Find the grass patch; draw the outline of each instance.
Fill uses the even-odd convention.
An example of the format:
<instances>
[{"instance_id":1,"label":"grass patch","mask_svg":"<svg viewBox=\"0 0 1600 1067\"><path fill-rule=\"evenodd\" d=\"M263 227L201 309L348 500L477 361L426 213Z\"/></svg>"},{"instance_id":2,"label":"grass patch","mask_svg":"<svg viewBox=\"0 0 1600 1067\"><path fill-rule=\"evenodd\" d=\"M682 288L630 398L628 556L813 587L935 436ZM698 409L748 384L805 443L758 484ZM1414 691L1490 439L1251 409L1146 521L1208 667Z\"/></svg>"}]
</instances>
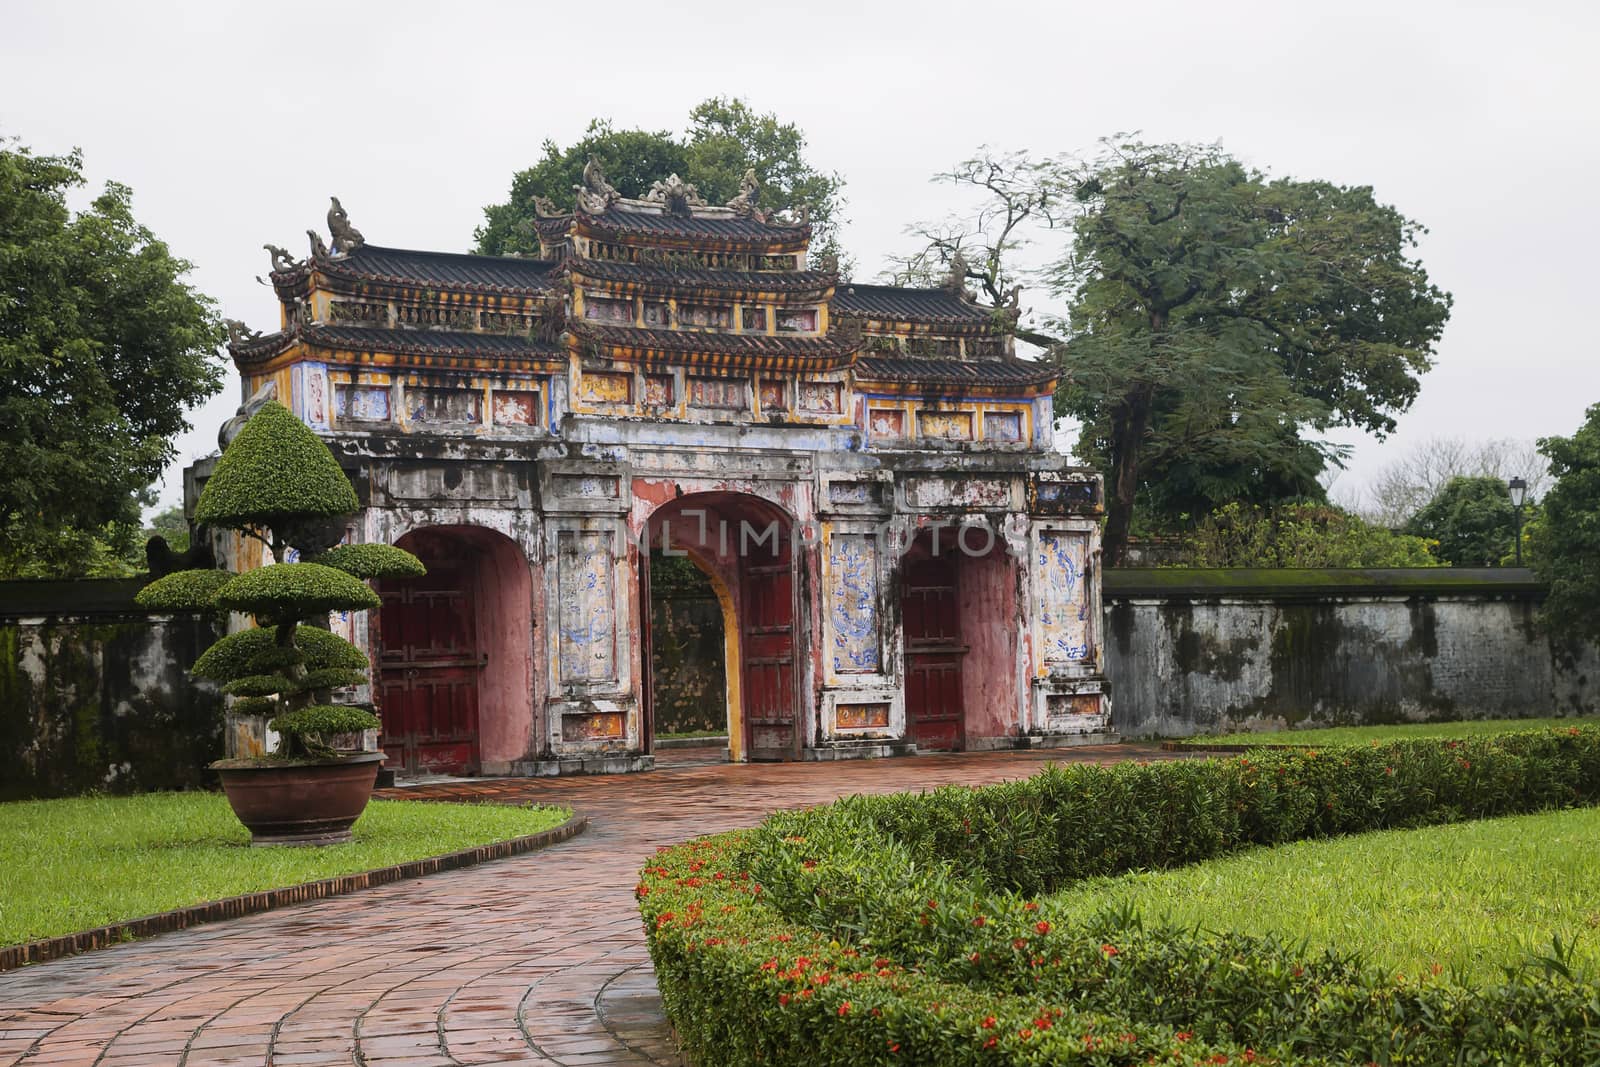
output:
<instances>
[{"instance_id":1,"label":"grass patch","mask_svg":"<svg viewBox=\"0 0 1600 1067\"><path fill-rule=\"evenodd\" d=\"M697 730L656 734L656 738L660 740L714 738L726 737L728 733L727 728L717 729Z\"/></svg>"},{"instance_id":2,"label":"grass patch","mask_svg":"<svg viewBox=\"0 0 1600 1067\"><path fill-rule=\"evenodd\" d=\"M1554 935L1572 949L1571 965L1595 975L1600 944L1600 809L1578 809L1402 831L1389 831L1263 848L1178 869L1089 879L1054 897L1085 916L1100 908L1133 908L1148 924L1171 923L1208 930L1277 935L1284 940L1362 954L1377 965L1412 977L1440 971L1470 981L1500 979L1505 967L1550 954Z\"/></svg>"},{"instance_id":3,"label":"grass patch","mask_svg":"<svg viewBox=\"0 0 1600 1067\"><path fill-rule=\"evenodd\" d=\"M1260 732L1245 732L1193 737L1180 740L1179 744L1201 747L1212 745L1293 745L1326 746L1341 744L1368 744L1385 741L1411 739L1476 737L1560 727L1587 726L1600 723L1600 718L1535 718L1395 724L1353 727L1339 727Z\"/></svg>"},{"instance_id":4,"label":"grass patch","mask_svg":"<svg viewBox=\"0 0 1600 1067\"><path fill-rule=\"evenodd\" d=\"M238 894L268 890L457 851L552 829L571 816L564 808L373 800L353 829L355 840L346 845L302 848L250 848L248 835L220 794L192 792L0 803L0 946L67 934Z\"/></svg>"}]
</instances>

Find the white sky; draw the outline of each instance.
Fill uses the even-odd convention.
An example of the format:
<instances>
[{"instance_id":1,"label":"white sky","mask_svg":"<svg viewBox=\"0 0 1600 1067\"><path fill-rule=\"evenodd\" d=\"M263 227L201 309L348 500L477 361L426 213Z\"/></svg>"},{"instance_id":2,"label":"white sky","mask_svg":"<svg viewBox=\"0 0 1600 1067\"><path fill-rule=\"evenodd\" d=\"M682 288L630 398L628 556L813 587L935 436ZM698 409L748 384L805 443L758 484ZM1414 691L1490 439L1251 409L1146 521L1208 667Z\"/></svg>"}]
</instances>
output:
<instances>
[{"instance_id":1,"label":"white sky","mask_svg":"<svg viewBox=\"0 0 1600 1067\"><path fill-rule=\"evenodd\" d=\"M958 208L951 191L926 179L985 144L1046 154L1092 149L1098 136L1137 129L1148 140L1213 140L1272 173L1366 185L1430 229L1420 254L1436 282L1456 295L1455 311L1419 400L1387 444L1350 434L1358 450L1334 492L1347 498L1408 445L1433 436L1522 437L1571 432L1600 393L1600 367L1589 321L1600 218L1593 205L1600 141L1600 5L1581 3L1356 2L943 3L812 2L786 6L652 3L83 3L6 1L0 9L0 130L45 153L82 146L93 186L111 177L134 188L136 215L196 267L193 284L218 299L224 314L265 330L277 328L264 241L304 254L306 227L321 229L331 193L373 244L467 251L483 205L504 199L513 172L534 162L544 138L570 144L594 115L624 126L681 130L691 106L710 95L737 95L807 131L810 160L847 178L846 242L865 281L911 244L904 226ZM239 403L236 375L224 393L193 416L178 466L214 447L216 429ZM163 500L178 500L178 480L169 474Z\"/></svg>"}]
</instances>

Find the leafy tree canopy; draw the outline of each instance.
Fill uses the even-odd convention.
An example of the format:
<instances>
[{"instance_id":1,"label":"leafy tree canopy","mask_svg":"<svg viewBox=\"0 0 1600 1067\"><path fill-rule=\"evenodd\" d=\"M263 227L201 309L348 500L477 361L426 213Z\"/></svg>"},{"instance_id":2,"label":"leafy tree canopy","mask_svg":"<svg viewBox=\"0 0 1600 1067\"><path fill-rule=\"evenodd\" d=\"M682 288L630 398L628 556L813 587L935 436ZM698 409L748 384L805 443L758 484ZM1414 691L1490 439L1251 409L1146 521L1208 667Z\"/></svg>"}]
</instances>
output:
<instances>
[{"instance_id":1,"label":"leafy tree canopy","mask_svg":"<svg viewBox=\"0 0 1600 1067\"><path fill-rule=\"evenodd\" d=\"M1516 518L1506 482L1492 476L1458 476L1450 479L1403 527L1404 532L1439 542L1437 552L1441 559L1455 566L1482 567L1498 565L1514 548Z\"/></svg>"},{"instance_id":2,"label":"leafy tree canopy","mask_svg":"<svg viewBox=\"0 0 1600 1067\"><path fill-rule=\"evenodd\" d=\"M184 282L192 264L176 256L133 216L131 190L113 182L84 210L75 214L66 206L69 192L84 185L80 152L58 157L36 155L16 142L0 140L0 572L38 576L119 572L117 560L133 553L138 533L140 495L174 456L173 438L189 427L185 413L221 389L222 369L216 352L224 333L214 303Z\"/></svg>"},{"instance_id":3,"label":"leafy tree canopy","mask_svg":"<svg viewBox=\"0 0 1600 1067\"><path fill-rule=\"evenodd\" d=\"M508 201L485 208L486 221L475 233L476 251L483 254L538 253L539 243L532 229L535 197L546 197L565 210L573 204L573 188L581 183L583 166L592 154L610 182L624 197L641 198L653 183L675 173L696 186L708 203L724 203L737 195L744 172L753 167L762 184L760 203L764 209L796 212L804 205L816 230L814 244L819 251L831 250L841 207L842 180L838 174L819 171L805 159L806 137L794 124L780 122L775 114L755 112L744 100L714 97L692 109L686 134L680 137L670 131L616 130L608 119L592 119L583 137L566 148L546 139L541 160L514 176Z\"/></svg>"},{"instance_id":4,"label":"leafy tree canopy","mask_svg":"<svg viewBox=\"0 0 1600 1067\"><path fill-rule=\"evenodd\" d=\"M1137 501L1176 516L1207 512L1232 499L1322 498L1317 476L1342 453L1310 434L1336 426L1354 426L1384 435L1414 399L1449 312L1450 296L1433 285L1411 252L1421 231L1417 224L1375 200L1371 188L1272 178L1237 161L1216 146L1108 141L1094 158L985 154L941 176L980 193L978 212L920 232L939 261L961 251L970 277L993 299L1018 279L1033 278L1070 306L1066 315L1025 316L1021 338L1050 347L1065 369L1057 410L1084 423L1079 452L1107 473L1106 563L1120 563ZM1044 269L1029 271L1018 265L1019 250L1064 232L1072 238Z\"/></svg>"},{"instance_id":5,"label":"leafy tree canopy","mask_svg":"<svg viewBox=\"0 0 1600 1067\"><path fill-rule=\"evenodd\" d=\"M1544 608L1544 619L1553 631L1574 641L1600 641L1600 404L1589 407L1584 424L1570 437L1548 437L1539 441L1539 449L1549 460L1555 483L1541 501L1542 513L1533 533L1533 566L1541 578L1551 587Z\"/></svg>"},{"instance_id":6,"label":"leafy tree canopy","mask_svg":"<svg viewBox=\"0 0 1600 1067\"><path fill-rule=\"evenodd\" d=\"M1402 534L1366 522L1357 516L1328 505L1288 505L1270 509L1233 503L1225 506L1202 520L1186 542L1189 550L1186 565L1199 567L1294 568L1369 568L1426 567L1439 565L1428 539Z\"/></svg>"}]
</instances>

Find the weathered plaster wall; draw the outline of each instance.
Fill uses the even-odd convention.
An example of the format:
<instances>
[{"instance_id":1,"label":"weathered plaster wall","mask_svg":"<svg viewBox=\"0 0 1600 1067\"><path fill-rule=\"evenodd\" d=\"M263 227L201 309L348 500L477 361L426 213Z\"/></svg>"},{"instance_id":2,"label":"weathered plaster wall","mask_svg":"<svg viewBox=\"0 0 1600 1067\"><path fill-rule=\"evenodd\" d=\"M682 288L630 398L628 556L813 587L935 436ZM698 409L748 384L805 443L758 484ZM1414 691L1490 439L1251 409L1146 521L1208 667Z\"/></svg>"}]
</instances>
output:
<instances>
[{"instance_id":1,"label":"weathered plaster wall","mask_svg":"<svg viewBox=\"0 0 1600 1067\"><path fill-rule=\"evenodd\" d=\"M1210 594L1176 590L1157 596L1119 593L1113 580L1107 590L1109 673L1113 689L1113 725L1123 736L1177 736L1237 729L1600 713L1600 653L1593 647L1574 650L1555 644L1537 627L1538 592L1492 586L1439 590L1309 593L1288 589Z\"/></svg>"},{"instance_id":2,"label":"weathered plaster wall","mask_svg":"<svg viewBox=\"0 0 1600 1067\"><path fill-rule=\"evenodd\" d=\"M135 581L0 583L0 799L70 795L91 790L114 792L193 788L206 784L205 765L222 754L221 698L212 686L190 680L185 669L221 632L213 622L195 617L151 617L132 605L132 594L143 582Z\"/></svg>"}]
</instances>

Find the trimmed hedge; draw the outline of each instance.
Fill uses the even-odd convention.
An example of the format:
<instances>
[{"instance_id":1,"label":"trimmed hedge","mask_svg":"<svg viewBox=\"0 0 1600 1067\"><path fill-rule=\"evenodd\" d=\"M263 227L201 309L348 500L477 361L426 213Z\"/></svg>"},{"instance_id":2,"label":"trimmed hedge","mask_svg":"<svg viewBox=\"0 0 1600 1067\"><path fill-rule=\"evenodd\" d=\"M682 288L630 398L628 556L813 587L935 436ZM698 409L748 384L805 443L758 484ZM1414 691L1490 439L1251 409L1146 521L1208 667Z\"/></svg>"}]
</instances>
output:
<instances>
[{"instance_id":1,"label":"trimmed hedge","mask_svg":"<svg viewBox=\"0 0 1600 1067\"><path fill-rule=\"evenodd\" d=\"M135 603L145 609L155 611L194 611L213 612L218 609L215 601L218 591L235 577L231 572L213 569L195 569L170 573L142 587L134 597Z\"/></svg>"},{"instance_id":2,"label":"trimmed hedge","mask_svg":"<svg viewBox=\"0 0 1600 1067\"><path fill-rule=\"evenodd\" d=\"M227 681L250 674L272 673L302 662L309 671L338 668L364 671L369 665L365 653L352 643L326 630L310 626L298 626L294 634L294 648L286 651L276 646L277 627L269 626L239 631L222 637L198 658L190 670L195 676L220 681Z\"/></svg>"},{"instance_id":3,"label":"trimmed hedge","mask_svg":"<svg viewBox=\"0 0 1600 1067\"><path fill-rule=\"evenodd\" d=\"M692 1058L701 1063L952 1064L1281 1062L1406 1064L1577 1063L1600 1061L1600 988L1565 975L1559 958L1516 970L1497 986L1466 987L1439 976L1396 977L1332 950L1315 953L1268 938L1143 927L1132 914L1081 914L1068 887L1082 877L1190 863L1246 847L1338 834L1423 826L1600 801L1600 728L1566 728L1462 741L1412 741L1319 751L1255 752L1236 759L1054 768L1024 782L848 800L810 811L775 815L755 830L666 849L644 873L637 891L665 1004Z\"/></svg>"},{"instance_id":4,"label":"trimmed hedge","mask_svg":"<svg viewBox=\"0 0 1600 1067\"><path fill-rule=\"evenodd\" d=\"M392 545L382 543L342 544L307 561L335 568L360 579L415 577L426 574L426 568L415 555Z\"/></svg>"},{"instance_id":5,"label":"trimmed hedge","mask_svg":"<svg viewBox=\"0 0 1600 1067\"><path fill-rule=\"evenodd\" d=\"M279 403L269 402L251 416L222 454L201 492L194 517L199 524L235 529L305 518L340 516L356 512L360 506L355 490L322 439Z\"/></svg>"},{"instance_id":6,"label":"trimmed hedge","mask_svg":"<svg viewBox=\"0 0 1600 1067\"><path fill-rule=\"evenodd\" d=\"M381 728L381 721L370 711L360 707L332 705L314 705L279 715L269 722L270 728L280 733L298 736L313 735L329 735L358 732Z\"/></svg>"},{"instance_id":7,"label":"trimmed hedge","mask_svg":"<svg viewBox=\"0 0 1600 1067\"><path fill-rule=\"evenodd\" d=\"M216 593L216 603L224 609L274 618L286 615L299 619L341 610L357 611L380 607L380 596L359 579L336 569L313 563L284 563L259 568L236 575Z\"/></svg>"}]
</instances>

